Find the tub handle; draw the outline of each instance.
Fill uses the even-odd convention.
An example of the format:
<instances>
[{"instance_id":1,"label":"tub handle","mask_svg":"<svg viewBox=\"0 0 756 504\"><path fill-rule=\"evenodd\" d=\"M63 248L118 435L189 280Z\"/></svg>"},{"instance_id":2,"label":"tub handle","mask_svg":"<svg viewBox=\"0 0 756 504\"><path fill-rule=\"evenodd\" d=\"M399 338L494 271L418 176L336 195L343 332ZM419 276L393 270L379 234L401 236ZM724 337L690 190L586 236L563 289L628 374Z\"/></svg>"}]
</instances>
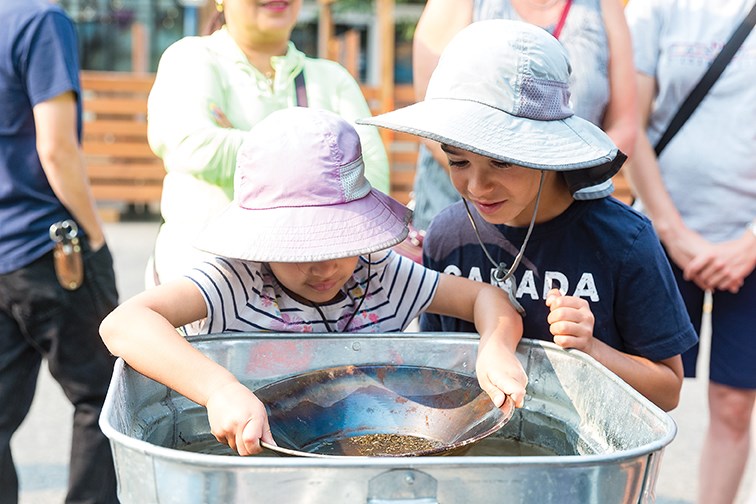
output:
<instances>
[{"instance_id":1,"label":"tub handle","mask_svg":"<svg viewBox=\"0 0 756 504\"><path fill-rule=\"evenodd\" d=\"M412 469L392 469L369 480L367 504L438 504L436 495L437 491L437 481L429 475L420 471Z\"/></svg>"}]
</instances>

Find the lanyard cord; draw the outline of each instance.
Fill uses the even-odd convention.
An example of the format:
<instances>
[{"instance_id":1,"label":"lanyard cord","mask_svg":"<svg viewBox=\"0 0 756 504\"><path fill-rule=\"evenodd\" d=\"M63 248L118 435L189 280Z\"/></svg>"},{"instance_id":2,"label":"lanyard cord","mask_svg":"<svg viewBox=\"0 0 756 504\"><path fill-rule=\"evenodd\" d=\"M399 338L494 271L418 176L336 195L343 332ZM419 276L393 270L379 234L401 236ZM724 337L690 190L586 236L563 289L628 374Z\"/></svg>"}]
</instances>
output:
<instances>
[{"instance_id":1,"label":"lanyard cord","mask_svg":"<svg viewBox=\"0 0 756 504\"><path fill-rule=\"evenodd\" d=\"M369 290L369 284L371 276L371 258L369 253L368 256L367 278L364 292L356 308L352 313L347 322L342 332L346 332L346 331L356 315L360 310L367 295ZM326 317L318 303L312 303L312 305L316 310L320 316L322 321L325 326L328 333L336 332L331 327L328 322Z\"/></svg>"},{"instance_id":2,"label":"lanyard cord","mask_svg":"<svg viewBox=\"0 0 756 504\"><path fill-rule=\"evenodd\" d=\"M528 229L522 245L517 254L514 260L511 268L507 269L505 262L496 263L483 242L476 224L470 211L468 203L466 199L462 199L468 216L478 241L487 258L495 268L491 275L493 280L500 284L508 285L509 289L504 289L507 293L510 301L512 305L523 318L526 314L524 308L516 298L515 292L516 288L512 277L522 258L528 241L534 226L540 201L545 178L545 172L541 170L541 176L534 209Z\"/></svg>"},{"instance_id":3,"label":"lanyard cord","mask_svg":"<svg viewBox=\"0 0 756 504\"><path fill-rule=\"evenodd\" d=\"M503 261L497 264L487 249L481 238L478 228L471 213L467 200L463 199L464 206L478 241L487 258L496 269L493 275L494 279L498 282L506 282L514 273L524 255L524 252L535 223L545 178L545 172L541 170L541 176L534 209L528 229L523 243L514 260L511 268L507 269L506 265Z\"/></svg>"},{"instance_id":4,"label":"lanyard cord","mask_svg":"<svg viewBox=\"0 0 756 504\"><path fill-rule=\"evenodd\" d=\"M564 26L567 16L570 10L572 4L572 0L567 0L567 1L562 11L558 22L552 34L554 38L558 39Z\"/></svg>"},{"instance_id":5,"label":"lanyard cord","mask_svg":"<svg viewBox=\"0 0 756 504\"><path fill-rule=\"evenodd\" d=\"M326 328L328 333L332 333L334 332L328 323L324 314L321 308L318 304L313 303L313 305L320 316L322 320L322 321Z\"/></svg>"}]
</instances>

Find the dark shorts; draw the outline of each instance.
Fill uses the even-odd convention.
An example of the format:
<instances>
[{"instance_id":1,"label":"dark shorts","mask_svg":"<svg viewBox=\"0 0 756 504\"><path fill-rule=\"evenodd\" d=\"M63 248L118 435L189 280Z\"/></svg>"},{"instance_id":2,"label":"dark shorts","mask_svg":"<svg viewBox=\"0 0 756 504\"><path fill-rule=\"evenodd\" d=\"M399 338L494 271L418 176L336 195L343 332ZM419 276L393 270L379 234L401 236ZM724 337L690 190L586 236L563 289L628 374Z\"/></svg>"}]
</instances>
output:
<instances>
[{"instance_id":1,"label":"dark shorts","mask_svg":"<svg viewBox=\"0 0 756 504\"><path fill-rule=\"evenodd\" d=\"M709 366L709 379L713 382L737 388L756 389L756 273L751 273L738 293L734 294L717 290L713 295L711 352ZM697 332L700 333L703 308L704 292L693 283L682 279L681 270L673 264L672 267L689 314ZM697 344L682 355L686 378L695 376L699 350L699 345Z\"/></svg>"}]
</instances>

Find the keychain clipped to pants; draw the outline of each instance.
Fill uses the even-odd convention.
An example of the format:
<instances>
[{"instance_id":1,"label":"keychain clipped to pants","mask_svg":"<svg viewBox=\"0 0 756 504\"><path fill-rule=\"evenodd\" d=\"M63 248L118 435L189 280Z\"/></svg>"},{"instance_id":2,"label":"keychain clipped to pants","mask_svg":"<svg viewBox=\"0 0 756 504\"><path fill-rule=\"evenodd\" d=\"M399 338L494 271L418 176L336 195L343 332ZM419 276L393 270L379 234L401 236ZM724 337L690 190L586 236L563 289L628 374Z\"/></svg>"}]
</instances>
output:
<instances>
[{"instance_id":1,"label":"keychain clipped to pants","mask_svg":"<svg viewBox=\"0 0 756 504\"><path fill-rule=\"evenodd\" d=\"M74 221L67 219L55 223L50 226L50 237L55 243L55 247L53 252L54 260L54 266L57 278L61 286L67 290L75 290L79 288L83 280L83 263L81 245L78 235L78 226Z\"/></svg>"}]
</instances>

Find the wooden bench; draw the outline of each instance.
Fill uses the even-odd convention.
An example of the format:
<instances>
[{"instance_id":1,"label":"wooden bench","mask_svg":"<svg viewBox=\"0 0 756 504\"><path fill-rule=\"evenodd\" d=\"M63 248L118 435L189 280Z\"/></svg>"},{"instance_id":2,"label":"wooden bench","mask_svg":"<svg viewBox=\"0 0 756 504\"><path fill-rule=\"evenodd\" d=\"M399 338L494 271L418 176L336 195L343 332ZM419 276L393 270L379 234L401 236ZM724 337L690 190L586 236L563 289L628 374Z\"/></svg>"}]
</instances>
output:
<instances>
[{"instance_id":1,"label":"wooden bench","mask_svg":"<svg viewBox=\"0 0 756 504\"><path fill-rule=\"evenodd\" d=\"M83 147L90 181L95 198L98 202L113 202L131 204L159 204L165 171L161 160L154 155L147 142L147 97L154 81L154 74L144 74L83 71L81 75L84 112ZM410 200L418 145L417 139L409 135L395 134L393 139L386 144L391 166L391 194L405 204ZM412 103L412 86L397 86L397 106ZM374 104L378 96L378 88L364 86L363 90Z\"/></svg>"},{"instance_id":2,"label":"wooden bench","mask_svg":"<svg viewBox=\"0 0 756 504\"><path fill-rule=\"evenodd\" d=\"M390 186L391 196L406 205L411 200L416 166L420 142L417 136L385 130L381 130L390 166ZM414 103L414 92L411 85L396 85L394 95L394 102L396 109ZM362 85L362 90L371 109L373 115L381 113L380 106L380 90L376 87Z\"/></svg>"},{"instance_id":3,"label":"wooden bench","mask_svg":"<svg viewBox=\"0 0 756 504\"><path fill-rule=\"evenodd\" d=\"M159 204L165 172L162 161L153 154L147 142L147 97L154 81L154 74L85 71L81 73L84 114L84 130L83 147L89 176L95 198L99 202L113 202L131 204ZM390 165L390 179L391 195L404 204L411 200L419 142L418 137L401 133L382 131ZM394 98L396 108L414 103L414 95L411 85L396 85ZM361 86L374 115L379 112L380 90L376 87ZM620 174L615 180L616 189L615 196L627 203L631 198L629 186Z\"/></svg>"},{"instance_id":4,"label":"wooden bench","mask_svg":"<svg viewBox=\"0 0 756 504\"><path fill-rule=\"evenodd\" d=\"M99 202L116 202L130 204L144 204L159 203L165 171L161 160L154 155L147 142L147 97L154 81L154 75L129 73L85 71L81 73L83 108L83 148L89 177L95 199Z\"/></svg>"}]
</instances>

